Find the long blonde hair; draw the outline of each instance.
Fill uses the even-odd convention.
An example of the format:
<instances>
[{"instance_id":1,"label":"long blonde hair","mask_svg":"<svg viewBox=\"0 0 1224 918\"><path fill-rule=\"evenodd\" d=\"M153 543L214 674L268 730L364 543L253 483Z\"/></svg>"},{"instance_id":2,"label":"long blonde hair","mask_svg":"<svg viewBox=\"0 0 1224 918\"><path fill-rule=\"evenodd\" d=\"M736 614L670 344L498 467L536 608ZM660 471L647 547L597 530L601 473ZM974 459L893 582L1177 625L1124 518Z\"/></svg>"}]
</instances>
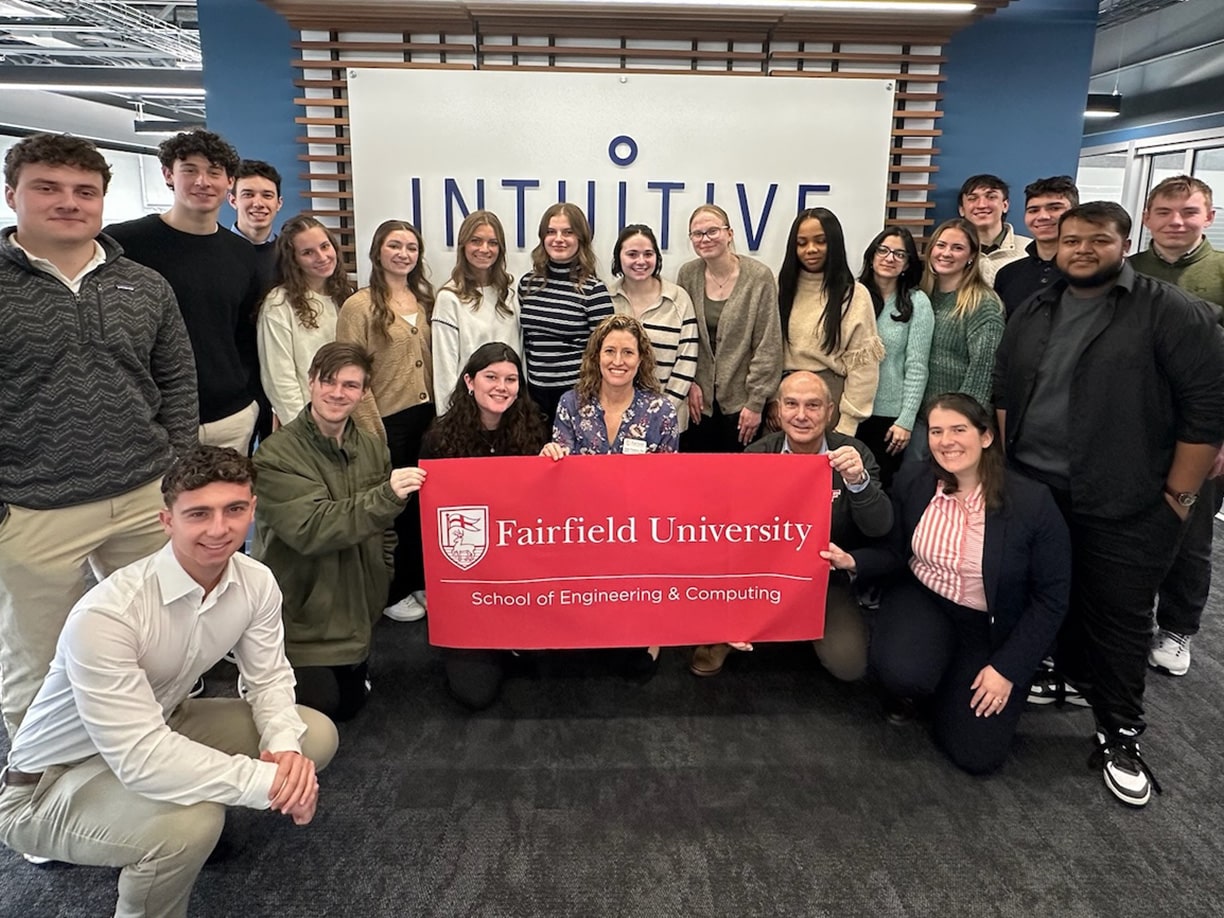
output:
<instances>
[{"instance_id":1,"label":"long blonde hair","mask_svg":"<svg viewBox=\"0 0 1224 918\"><path fill-rule=\"evenodd\" d=\"M419 231L409 222L398 220L387 220L378 226L373 237L370 252L371 263L369 287L372 313L376 326L384 337L389 337L388 330L396 320L390 302L390 289L381 261L381 248L389 236L395 231L405 231L411 233L418 243L418 261L407 277L408 287L416 298L427 319L431 318L435 296L433 288L427 278L424 241Z\"/></svg>"},{"instance_id":2,"label":"long blonde hair","mask_svg":"<svg viewBox=\"0 0 1224 918\"><path fill-rule=\"evenodd\" d=\"M488 284L497 290L496 312L506 318L514 314L508 302L510 288L514 278L507 272L505 251L506 247L504 229L498 217L489 210L475 210L464 219L459 229L456 241L456 263L445 289L453 290L461 302L475 311L479 308L481 300L481 286L475 270L467 260L465 248L480 227L487 226L493 230L499 249L498 256L488 273Z\"/></svg>"},{"instance_id":3,"label":"long blonde hair","mask_svg":"<svg viewBox=\"0 0 1224 918\"><path fill-rule=\"evenodd\" d=\"M937 227L927 245L924 257L924 270L920 288L929 295L938 291L937 278L931 267L931 256L935 244L947 230L958 230L966 236L970 250L970 259L962 273L956 289L956 302L951 316L960 319L975 311L984 300L997 300L997 296L983 277L980 269L981 249L975 228L963 218L951 218Z\"/></svg>"},{"instance_id":4,"label":"long blonde hair","mask_svg":"<svg viewBox=\"0 0 1224 918\"><path fill-rule=\"evenodd\" d=\"M531 252L533 269L528 278L529 289L533 291L543 288L547 282L548 255L544 243L551 219L558 216L565 217L575 234L578 244L578 251L570 266L570 279L578 291L586 281L597 276L597 266L592 244L592 232L586 216L578 206L569 202L559 202L547 208L540 221L538 231L539 244Z\"/></svg>"}]
</instances>

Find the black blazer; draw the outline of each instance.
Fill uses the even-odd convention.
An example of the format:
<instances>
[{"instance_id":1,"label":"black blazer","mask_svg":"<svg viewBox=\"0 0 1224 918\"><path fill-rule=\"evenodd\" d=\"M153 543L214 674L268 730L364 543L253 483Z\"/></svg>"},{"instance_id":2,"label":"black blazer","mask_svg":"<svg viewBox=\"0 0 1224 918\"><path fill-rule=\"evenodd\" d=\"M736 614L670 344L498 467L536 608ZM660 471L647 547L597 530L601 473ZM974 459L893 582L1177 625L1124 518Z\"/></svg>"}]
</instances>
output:
<instances>
[{"instance_id":1,"label":"black blazer","mask_svg":"<svg viewBox=\"0 0 1224 918\"><path fill-rule=\"evenodd\" d=\"M1005 478L1003 507L987 511L983 550L982 570L991 629L993 653L989 664L1016 685L1026 685L1056 636L1069 604L1071 576L1070 543L1067 527L1047 487L1008 470ZM904 465L892 484L895 523L886 544L852 551L859 577L870 579L907 575L913 534L936 489L936 477L928 463Z\"/></svg>"}]
</instances>

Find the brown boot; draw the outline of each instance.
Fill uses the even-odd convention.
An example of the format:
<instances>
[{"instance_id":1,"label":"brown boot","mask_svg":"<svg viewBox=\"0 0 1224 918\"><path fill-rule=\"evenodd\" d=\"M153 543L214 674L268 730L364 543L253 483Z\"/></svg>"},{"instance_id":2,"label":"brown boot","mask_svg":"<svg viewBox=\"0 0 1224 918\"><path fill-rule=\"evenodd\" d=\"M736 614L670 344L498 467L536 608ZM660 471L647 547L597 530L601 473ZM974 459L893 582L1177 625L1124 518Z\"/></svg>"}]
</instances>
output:
<instances>
[{"instance_id":1,"label":"brown boot","mask_svg":"<svg viewBox=\"0 0 1224 918\"><path fill-rule=\"evenodd\" d=\"M690 671L695 675L703 677L715 676L720 673L728 656L734 650L727 642L710 645L702 645L695 648L690 664Z\"/></svg>"}]
</instances>

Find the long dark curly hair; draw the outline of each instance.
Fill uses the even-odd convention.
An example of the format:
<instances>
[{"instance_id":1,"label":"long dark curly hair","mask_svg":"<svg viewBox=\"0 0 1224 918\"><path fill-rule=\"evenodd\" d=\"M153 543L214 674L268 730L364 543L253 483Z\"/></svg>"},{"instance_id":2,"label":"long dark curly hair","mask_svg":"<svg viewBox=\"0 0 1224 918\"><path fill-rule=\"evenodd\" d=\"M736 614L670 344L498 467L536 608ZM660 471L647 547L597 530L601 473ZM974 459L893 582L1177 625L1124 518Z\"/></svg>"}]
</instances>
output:
<instances>
[{"instance_id":1,"label":"long dark curly hair","mask_svg":"<svg viewBox=\"0 0 1224 918\"><path fill-rule=\"evenodd\" d=\"M451 393L449 411L434 422L428 433L434 455L438 458L475 458L492 454L506 456L537 455L549 438L545 430L542 413L527 393L521 358L513 347L501 342L489 342L476 349L466 363ZM479 409L466 383L490 365L501 362L512 362L518 374L520 389L515 400L503 414L497 429L491 432L483 426Z\"/></svg>"}]
</instances>

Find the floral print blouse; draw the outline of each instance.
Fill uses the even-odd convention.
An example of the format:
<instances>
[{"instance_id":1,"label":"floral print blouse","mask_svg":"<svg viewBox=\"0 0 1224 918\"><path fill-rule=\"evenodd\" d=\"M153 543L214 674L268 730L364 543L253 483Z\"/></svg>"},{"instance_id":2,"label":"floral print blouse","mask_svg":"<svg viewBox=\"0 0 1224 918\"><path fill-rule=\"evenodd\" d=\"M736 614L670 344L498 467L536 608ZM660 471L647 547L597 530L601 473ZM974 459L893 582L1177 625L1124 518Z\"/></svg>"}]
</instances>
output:
<instances>
[{"instance_id":1,"label":"floral print blouse","mask_svg":"<svg viewBox=\"0 0 1224 918\"><path fill-rule=\"evenodd\" d=\"M597 455L618 453L677 452L679 434L677 413L670 400L665 395L655 395L638 387L614 439L609 443L604 411L596 398L579 405L577 391L572 388L563 395L558 406L553 429L553 441L568 448L572 454Z\"/></svg>"}]
</instances>

